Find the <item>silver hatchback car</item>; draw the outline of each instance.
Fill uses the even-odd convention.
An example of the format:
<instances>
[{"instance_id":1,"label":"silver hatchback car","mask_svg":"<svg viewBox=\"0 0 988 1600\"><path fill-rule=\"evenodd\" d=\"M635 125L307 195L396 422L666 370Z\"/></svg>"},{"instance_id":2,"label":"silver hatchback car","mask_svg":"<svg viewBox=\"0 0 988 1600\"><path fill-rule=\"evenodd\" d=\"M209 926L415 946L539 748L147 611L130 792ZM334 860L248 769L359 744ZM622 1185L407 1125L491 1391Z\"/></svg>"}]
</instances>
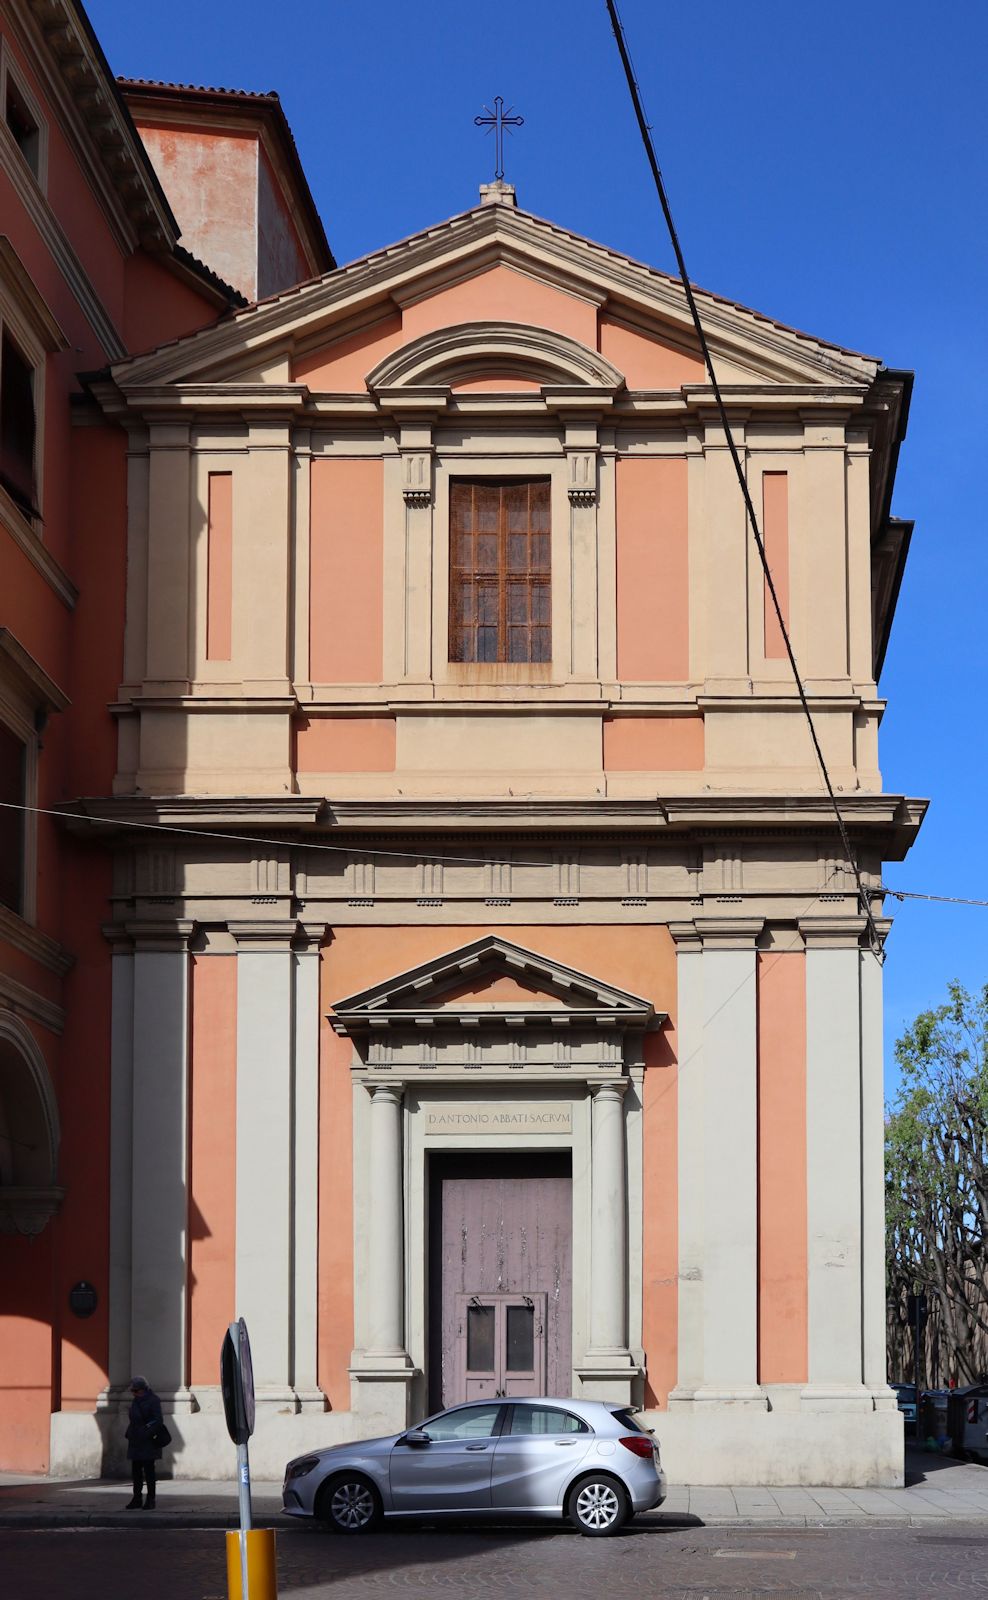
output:
<instances>
[{"instance_id":1,"label":"silver hatchback car","mask_svg":"<svg viewBox=\"0 0 988 1600\"><path fill-rule=\"evenodd\" d=\"M403 1433L328 1448L289 1461L283 1487L283 1511L295 1517L316 1517L338 1533L355 1534L370 1531L384 1518L465 1516L474 1519L525 1515L570 1520L583 1535L600 1536L615 1533L637 1512L652 1509L664 1501L667 1488L656 1441L641 1428L626 1405L568 1399L529 1398L468 1403L440 1413Z\"/></svg>"}]
</instances>

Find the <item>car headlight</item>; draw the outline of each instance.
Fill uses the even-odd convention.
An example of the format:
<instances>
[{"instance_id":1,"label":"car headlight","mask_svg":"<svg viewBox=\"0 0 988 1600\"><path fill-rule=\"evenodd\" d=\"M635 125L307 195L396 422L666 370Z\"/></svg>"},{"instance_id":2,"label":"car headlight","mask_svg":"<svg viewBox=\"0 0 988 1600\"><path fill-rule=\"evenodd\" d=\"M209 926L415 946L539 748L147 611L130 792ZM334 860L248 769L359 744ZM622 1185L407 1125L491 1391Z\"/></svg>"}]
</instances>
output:
<instances>
[{"instance_id":1,"label":"car headlight","mask_svg":"<svg viewBox=\"0 0 988 1600\"><path fill-rule=\"evenodd\" d=\"M285 1478L286 1482L306 1475L319 1465L319 1458L314 1456L299 1458L299 1459L289 1463L286 1469Z\"/></svg>"}]
</instances>

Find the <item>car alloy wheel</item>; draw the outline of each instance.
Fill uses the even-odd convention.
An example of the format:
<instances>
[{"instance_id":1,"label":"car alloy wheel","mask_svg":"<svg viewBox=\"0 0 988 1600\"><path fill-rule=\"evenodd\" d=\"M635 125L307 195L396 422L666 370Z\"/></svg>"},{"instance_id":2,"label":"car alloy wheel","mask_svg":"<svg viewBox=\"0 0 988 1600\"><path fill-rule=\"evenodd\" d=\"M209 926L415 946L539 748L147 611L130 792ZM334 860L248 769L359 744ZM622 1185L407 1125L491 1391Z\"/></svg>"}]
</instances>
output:
<instances>
[{"instance_id":1,"label":"car alloy wheel","mask_svg":"<svg viewBox=\"0 0 988 1600\"><path fill-rule=\"evenodd\" d=\"M378 1521L378 1503L373 1487L363 1479L356 1477L347 1477L338 1479L330 1485L324 1497L325 1519L334 1530L352 1534L369 1531Z\"/></svg>"},{"instance_id":2,"label":"car alloy wheel","mask_svg":"<svg viewBox=\"0 0 988 1600\"><path fill-rule=\"evenodd\" d=\"M570 1503L571 1518L577 1528L583 1533L594 1536L603 1536L617 1531L627 1519L626 1501L620 1488L609 1478L585 1478L575 1486Z\"/></svg>"}]
</instances>

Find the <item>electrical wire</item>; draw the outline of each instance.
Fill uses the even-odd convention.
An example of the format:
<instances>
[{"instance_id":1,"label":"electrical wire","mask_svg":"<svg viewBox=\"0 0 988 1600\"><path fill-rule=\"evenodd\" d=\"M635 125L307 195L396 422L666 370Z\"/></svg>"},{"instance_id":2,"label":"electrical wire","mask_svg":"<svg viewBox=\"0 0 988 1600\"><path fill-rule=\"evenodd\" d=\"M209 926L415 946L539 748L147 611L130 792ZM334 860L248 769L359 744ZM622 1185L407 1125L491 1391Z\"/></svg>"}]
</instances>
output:
<instances>
[{"instance_id":1,"label":"electrical wire","mask_svg":"<svg viewBox=\"0 0 988 1600\"><path fill-rule=\"evenodd\" d=\"M654 146L651 126L646 119L639 85L633 68L624 30L614 0L604 0L608 13L627 81L644 147L676 259L682 284L745 506L748 520L756 546L818 762L835 815L843 847L856 882L859 905L867 920L873 951L880 964L885 960L882 944L820 744L769 564L752 498L731 429L728 415L699 313Z\"/></svg>"},{"instance_id":2,"label":"electrical wire","mask_svg":"<svg viewBox=\"0 0 988 1600\"><path fill-rule=\"evenodd\" d=\"M988 907L988 899L981 899L941 895L894 889L886 886L882 886L874 892L902 901L909 899L979 907Z\"/></svg>"}]
</instances>

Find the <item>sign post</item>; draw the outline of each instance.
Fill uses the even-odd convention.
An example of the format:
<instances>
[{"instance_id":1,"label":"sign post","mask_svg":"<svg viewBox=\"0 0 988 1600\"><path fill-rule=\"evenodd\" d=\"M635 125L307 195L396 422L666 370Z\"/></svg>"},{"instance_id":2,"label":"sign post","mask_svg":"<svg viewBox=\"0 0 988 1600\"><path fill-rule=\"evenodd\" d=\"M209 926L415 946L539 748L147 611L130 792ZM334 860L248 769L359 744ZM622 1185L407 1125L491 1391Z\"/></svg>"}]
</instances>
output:
<instances>
[{"instance_id":1,"label":"sign post","mask_svg":"<svg viewBox=\"0 0 988 1600\"><path fill-rule=\"evenodd\" d=\"M244 1318L229 1326L223 1342L221 1354L221 1385L226 1424L231 1438L237 1447L239 1535L227 1534L228 1568L228 1587L231 1600L237 1600L234 1590L236 1563L231 1561L231 1543L235 1538L239 1546L240 1600L271 1600L277 1594L274 1563L274 1534L252 1530L252 1517L248 1441L255 1427L255 1398L249 1338ZM253 1545L259 1541L262 1548L257 1551L257 1564L252 1559Z\"/></svg>"}]
</instances>

